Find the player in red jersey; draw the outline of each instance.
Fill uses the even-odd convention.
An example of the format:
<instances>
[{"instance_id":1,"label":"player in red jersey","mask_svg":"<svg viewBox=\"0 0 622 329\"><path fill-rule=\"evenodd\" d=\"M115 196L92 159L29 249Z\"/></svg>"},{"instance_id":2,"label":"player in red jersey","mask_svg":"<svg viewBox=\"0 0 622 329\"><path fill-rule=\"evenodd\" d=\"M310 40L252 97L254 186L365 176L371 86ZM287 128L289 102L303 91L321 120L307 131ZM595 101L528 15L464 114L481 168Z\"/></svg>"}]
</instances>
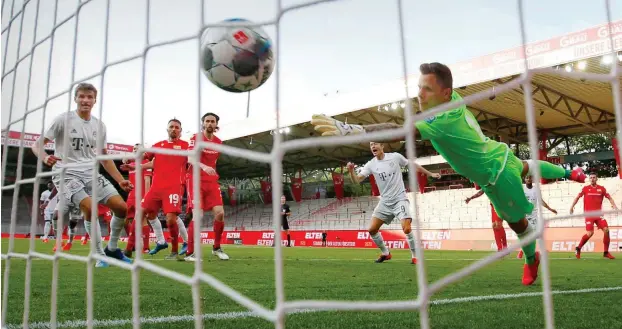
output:
<instances>
[{"instance_id":1,"label":"player in red jersey","mask_svg":"<svg viewBox=\"0 0 622 329\"><path fill-rule=\"evenodd\" d=\"M129 173L129 180L135 188L128 195L126 203L128 208L127 219L131 221L128 238L128 243L124 252L126 256L131 258L132 253L135 249L136 221L135 222L137 184L136 183L136 166L135 159L126 159L121 167L122 170L127 170ZM142 228L143 250L145 253L149 251L149 226L147 220L143 218L142 223ZM152 171L151 169L143 169L142 176L143 174L143 183L142 191L145 191L149 191L151 185ZM133 149L133 153L136 153L140 144L136 143ZM142 165L145 165L150 162L147 158L142 160ZM142 199L142 192L138 196L139 200Z\"/></svg>"},{"instance_id":2,"label":"player in red jersey","mask_svg":"<svg viewBox=\"0 0 622 329\"><path fill-rule=\"evenodd\" d=\"M607 198L610 202L613 209L618 209L613 199L609 194L604 187L597 184L598 179L597 174L593 172L589 174L590 185L584 187L574 200L570 209L570 214L574 213L574 208L581 197L584 197L584 212L594 211L598 211L602 210L602 203L604 198ZM582 238L575 250L576 259L580 259L581 250L584 245L594 234L594 224L603 231L604 237L603 239L604 247L603 257L611 259L615 259L615 257L609 253L610 235L607 221L601 217L591 217L585 218L586 228L586 234Z\"/></svg>"},{"instance_id":3,"label":"player in red jersey","mask_svg":"<svg viewBox=\"0 0 622 329\"><path fill-rule=\"evenodd\" d=\"M229 256L223 251L220 245L224 228L224 210L220 186L218 182L219 177L216 171L216 164L219 156L219 152L206 148L202 150L200 160L200 203L201 215L198 219L199 226L204 211L212 211L214 216L214 222L213 227L215 234L215 238L212 253L222 260L228 260ZM213 134L218 128L219 116L213 113L207 113L201 117L203 126L202 133L194 134L190 141L190 149L194 148L197 142L205 141L211 143L222 144L222 141ZM188 249L185 261L195 261L194 250L194 223L192 219L188 226ZM188 193L188 213L192 215L192 209L194 209L193 170L192 166L189 167L189 179L186 185Z\"/></svg>"},{"instance_id":4,"label":"player in red jersey","mask_svg":"<svg viewBox=\"0 0 622 329\"><path fill-rule=\"evenodd\" d=\"M492 227L498 252L507 248L507 239L505 230L503 226L503 221L498 215L494 208L491 202L491 207ZM485 191L481 190L472 196L467 198L465 201L468 204L470 201L483 195Z\"/></svg>"},{"instance_id":5,"label":"player in red jersey","mask_svg":"<svg viewBox=\"0 0 622 329\"><path fill-rule=\"evenodd\" d=\"M145 216L152 224L158 220L157 215L160 208L166 215L166 221L173 245L170 254L166 259L177 260L178 250L178 242L179 232L177 224L177 216L181 213L182 205L182 197L183 189L182 174L186 170L187 160L186 156L146 153L144 157L152 162L145 165L145 168L153 168L153 177L151 187L142 200L141 205L145 212ZM188 142L180 140L181 130L181 122L176 119L169 120L167 130L169 138L154 144L153 148L159 148L175 150L188 150ZM168 244L165 240L161 230L155 226L153 227L157 239L155 248L148 253L154 255L161 250L168 248Z\"/></svg>"}]
</instances>

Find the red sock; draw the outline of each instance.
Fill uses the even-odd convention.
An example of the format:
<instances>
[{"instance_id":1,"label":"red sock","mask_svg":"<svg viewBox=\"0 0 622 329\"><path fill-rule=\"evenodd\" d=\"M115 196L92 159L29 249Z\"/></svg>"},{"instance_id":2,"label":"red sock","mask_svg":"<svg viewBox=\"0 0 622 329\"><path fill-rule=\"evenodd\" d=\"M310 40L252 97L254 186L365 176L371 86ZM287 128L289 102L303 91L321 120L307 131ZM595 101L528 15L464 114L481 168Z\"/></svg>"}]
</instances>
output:
<instances>
[{"instance_id":1,"label":"red sock","mask_svg":"<svg viewBox=\"0 0 622 329\"><path fill-rule=\"evenodd\" d=\"M584 245L587 241L588 241L590 237L586 234L582 237L582 238L578 247L580 250Z\"/></svg>"},{"instance_id":2,"label":"red sock","mask_svg":"<svg viewBox=\"0 0 622 329\"><path fill-rule=\"evenodd\" d=\"M149 239L150 233L150 229L149 225L145 225L142 227L143 243L143 249L149 249L150 242Z\"/></svg>"},{"instance_id":3,"label":"red sock","mask_svg":"<svg viewBox=\"0 0 622 329\"><path fill-rule=\"evenodd\" d=\"M498 251L502 250L503 248L503 240L502 242L503 237L501 234L500 230L497 228L493 228L494 236ZM504 230L503 233L505 233Z\"/></svg>"},{"instance_id":4,"label":"red sock","mask_svg":"<svg viewBox=\"0 0 622 329\"><path fill-rule=\"evenodd\" d=\"M179 233L179 229L176 222L173 222L172 225L168 225L168 229L171 236L172 247L171 251L174 253L178 253Z\"/></svg>"},{"instance_id":5,"label":"red sock","mask_svg":"<svg viewBox=\"0 0 622 329\"><path fill-rule=\"evenodd\" d=\"M135 247L135 238L136 232L135 225L135 221L131 221L133 222L130 225L130 232L128 236L128 243L126 247L126 251L132 251Z\"/></svg>"},{"instance_id":6,"label":"red sock","mask_svg":"<svg viewBox=\"0 0 622 329\"><path fill-rule=\"evenodd\" d=\"M603 238L604 248L604 252L607 253L609 249L610 241L610 237L609 233L605 233Z\"/></svg>"},{"instance_id":7,"label":"red sock","mask_svg":"<svg viewBox=\"0 0 622 329\"><path fill-rule=\"evenodd\" d=\"M220 248L220 245L224 228L224 221L216 221L215 219L213 226L214 231L215 233L215 237L214 244L213 248L216 249Z\"/></svg>"},{"instance_id":8,"label":"red sock","mask_svg":"<svg viewBox=\"0 0 622 329\"><path fill-rule=\"evenodd\" d=\"M190 221L189 225L188 223L188 228L187 233L188 231L188 242L187 255L192 255L194 252L194 221Z\"/></svg>"}]
</instances>

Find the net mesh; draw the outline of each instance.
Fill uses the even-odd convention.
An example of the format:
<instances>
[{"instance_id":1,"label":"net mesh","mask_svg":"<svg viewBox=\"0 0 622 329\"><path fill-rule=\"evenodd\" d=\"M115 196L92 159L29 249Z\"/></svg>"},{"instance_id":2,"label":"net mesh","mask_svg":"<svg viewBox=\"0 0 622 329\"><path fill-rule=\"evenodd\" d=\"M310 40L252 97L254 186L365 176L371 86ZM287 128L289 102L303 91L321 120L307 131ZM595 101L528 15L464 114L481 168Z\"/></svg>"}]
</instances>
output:
<instances>
[{"instance_id":1,"label":"net mesh","mask_svg":"<svg viewBox=\"0 0 622 329\"><path fill-rule=\"evenodd\" d=\"M527 238L505 250L482 259L433 283L428 284L423 248L417 248L417 271L418 297L405 301L367 301L285 300L284 290L282 245L280 233L275 235L276 309L267 309L204 271L202 262L200 228L194 230L196 257L195 270L191 277L145 261L139 251L132 265L94 254L95 240L91 240L91 253L85 257L61 252L61 239L56 240L57 252L52 255L35 252L35 242L37 209L33 206L30 230L30 251L26 253L15 253L14 248L19 189L26 184L34 184L34 195L39 195L39 185L42 179L59 173L62 179L65 172L43 172L41 161L37 165L37 175L32 178L22 179L25 122L29 115L41 111L45 119L46 105L55 99L66 96L71 104L72 90L77 83L101 76L100 99L104 100L104 77L108 68L137 59L142 59L141 133L144 129L146 66L148 53L151 49L194 39L199 49L199 37L204 29L211 26L235 26L237 23L204 25L205 2L200 1L201 26L197 26L197 33L156 44L150 40L150 1L146 2L147 9L145 41L147 45L141 53L111 62L107 59L110 1L106 1L105 24L104 64L99 72L76 81L75 77L77 36L81 9L92 0L79 1L73 13L62 20L56 19L60 0L55 1L52 32L40 39L37 35L38 16L50 14L39 11L43 0L24 0L20 7L15 0L4 4L2 15L10 18L2 30L4 44L2 74L3 97L9 97L8 125L2 131L6 139L11 126L22 125L22 132L14 184L2 186L2 191L13 191L8 248L1 253L5 266L3 282L2 311L2 327L6 326L12 258L26 259L23 324L25 329L29 327L31 289L32 261L37 258L54 262L51 286L50 328L56 328L59 280L59 263L61 259L84 262L87 267L87 327L92 328L96 324L93 314L94 261L104 259L113 265L132 271L133 328L140 328L139 283L141 271L149 271L192 287L195 328L203 328L203 322L199 285L204 282L261 317L274 323L276 328L285 328L285 316L298 310L419 310L421 328L430 328L428 309L433 295L448 285L503 257L535 239L543 246L544 221L540 220L536 231ZM224 145L209 145L214 149L224 154L271 165L272 199L277 201L282 194L282 160L287 152L310 147L329 146L405 137L407 158L415 160L414 122L464 104L469 104L518 87L523 89L531 158L538 159L538 142L532 92L531 77L538 72L562 75L570 78L595 80L610 83L612 87L617 127L622 127L622 119L619 115L622 105L618 66L612 64L610 74L596 74L581 72L567 72L549 69L531 69L524 52L523 72L519 77L492 90L488 90L466 97L459 103L444 104L423 114L412 114L411 90L404 84L406 99L405 123L402 129L339 137L310 138L284 141L281 134L273 134L273 148L270 154L240 149ZM30 91L33 54L40 45L48 41L50 46L46 76L47 86L44 102L36 107L29 104L30 96L26 95L26 111L21 115L15 114L14 105L18 66L28 60L26 91ZM74 21L73 52L69 86L64 90L51 95L50 81L52 58L56 30ZM543 299L546 328L554 328L549 256L545 247L541 251ZM278 46L281 33L279 22L286 13L330 1L325 0L306 3L285 8L277 0L277 17L274 21L258 22L254 25L276 25L275 42ZM34 37L31 45L23 45L24 13L27 9L36 10ZM196 151L178 151L143 148L135 155L138 160L146 152L173 154L190 156L196 164L200 150L207 145L203 142L197 144ZM403 79L407 82L407 61L404 40L402 1L397 0ZM279 108L280 51L276 55L276 127L281 128ZM523 1L517 1L522 44L527 44ZM280 205L276 202L272 204L274 231L280 231ZM421 242L421 225L416 207L417 202L413 202L411 211L414 215L416 237ZM17 37L15 63L7 67L10 40ZM417 183L413 161L408 164L410 191L416 191ZM9 142L4 144L1 181L5 182ZM198 104L201 104L201 73L197 69ZM611 24L611 4L604 0L608 23ZM125 156L99 154L97 159L120 159ZM551 220L582 217L586 214L557 216ZM199 202L199 183L194 183L195 202ZM533 173L535 182L540 181L540 169L536 167ZM97 217L97 208L94 200L91 215ZM194 177L198 179L199 166L194 165ZM142 250L142 240L138 238L136 250ZM143 169L137 160L137 172L139 176ZM622 141L622 132L617 130L617 139ZM612 212L593 212L594 216L611 213ZM59 216L59 227L63 227L63 216ZM142 218L141 210L137 209L136 218ZM538 207L538 217L542 218L542 207ZM141 236L141 226L137 225L137 236ZM21 56L22 47L28 47L28 51ZM141 189L142 181L137 180L136 188ZM197 106L197 117L201 117L201 109ZM537 196L540 201L540 189L537 184ZM103 103L98 110L101 118ZM93 200L99 192L95 188ZM609 42L613 44L612 33ZM616 51L611 47L613 57ZM100 138L97 145L103 145Z\"/></svg>"}]
</instances>

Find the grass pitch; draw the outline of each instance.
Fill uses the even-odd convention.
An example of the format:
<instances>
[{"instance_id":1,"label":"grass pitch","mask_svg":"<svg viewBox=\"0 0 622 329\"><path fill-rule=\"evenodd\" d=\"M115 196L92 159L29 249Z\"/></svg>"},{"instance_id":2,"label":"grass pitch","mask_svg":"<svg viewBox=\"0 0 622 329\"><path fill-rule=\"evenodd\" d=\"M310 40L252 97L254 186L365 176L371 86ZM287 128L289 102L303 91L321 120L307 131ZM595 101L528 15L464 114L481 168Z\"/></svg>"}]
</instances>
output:
<instances>
[{"instance_id":1,"label":"grass pitch","mask_svg":"<svg viewBox=\"0 0 622 329\"><path fill-rule=\"evenodd\" d=\"M415 299L417 295L416 267L410 264L409 251L393 250L393 259L383 264L372 263L379 253L373 249L344 249L296 247L283 249L286 300L324 299L329 300L402 300ZM521 286L522 262L513 254L446 288L432 297L435 302L429 309L431 328L543 328L544 324L541 278L531 287ZM556 328L622 328L622 318L615 315L622 299L622 259L612 260L603 259L600 253L584 253L581 261L567 253L552 253L551 274ZM268 247L246 247L224 245L225 250L231 257L231 261L220 261L210 254L211 246L204 246L204 271L269 309L275 307L275 277L273 249ZM194 328L191 287L144 270L141 274L140 293L142 328ZM131 272L116 267L95 268L94 307L96 327L132 328ZM363 311L300 312L286 316L286 328L419 328L419 313L414 311L375 312ZM60 328L84 328L86 316L86 264L62 259L59 272L58 319ZM205 328L274 328L273 324L256 316L204 283L200 292ZM52 264L49 260L33 260L31 279L30 328L48 328L50 319ZM489 254L485 252L426 251L428 281L433 282ZM23 321L26 260L11 259L7 320L10 329L20 327ZM164 260L166 250L153 257L144 257L156 265L191 276L195 264ZM37 252L51 253L52 244L37 242ZM28 240L16 240L16 252L27 252ZM71 254L88 255L88 247L77 244ZM1 245L5 254L9 241L3 238ZM4 285L5 261L2 262L2 279Z\"/></svg>"}]
</instances>

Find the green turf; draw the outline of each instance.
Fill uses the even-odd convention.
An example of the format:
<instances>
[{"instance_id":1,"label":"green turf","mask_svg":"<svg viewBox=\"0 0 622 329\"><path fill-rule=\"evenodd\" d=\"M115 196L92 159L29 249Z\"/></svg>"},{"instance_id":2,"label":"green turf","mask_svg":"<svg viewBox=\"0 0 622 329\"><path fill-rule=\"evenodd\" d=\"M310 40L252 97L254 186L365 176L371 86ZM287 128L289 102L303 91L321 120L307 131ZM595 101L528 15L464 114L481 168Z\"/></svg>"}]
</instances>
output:
<instances>
[{"instance_id":1,"label":"green turf","mask_svg":"<svg viewBox=\"0 0 622 329\"><path fill-rule=\"evenodd\" d=\"M377 250L363 249L286 248L284 252L286 300L334 299L339 300L408 300L417 296L416 267L410 264L408 251L395 250L393 260L383 264L374 264ZM496 300L460 302L430 306L431 328L544 328L544 316L542 296ZM205 248L204 271L212 275L267 308L275 306L275 274L272 248L225 246L232 260L219 261L209 254L209 247ZM622 298L622 290L554 296L556 328L622 328L622 318L614 316ZM569 253L554 253L551 262L552 289L563 291L589 288L622 287L622 263L601 258L601 254L584 253L584 259L577 260ZM509 256L434 294L434 300L474 296L541 292L541 278L532 287L521 286L522 261ZM419 328L419 314L415 312L349 312L294 313L286 318L286 328ZM193 315L191 287L142 270L140 286L141 316L150 318ZM95 269L94 312L96 320L130 319L132 315L131 276L129 271L111 267ZM86 264L61 259L59 273L59 291L58 322L86 320ZM30 322L49 322L52 262L43 260L32 261ZM426 258L430 259L426 267L429 282L435 281L489 254L485 252L426 251ZM26 260L15 259L11 260L7 324L22 324ZM202 312L211 314L241 312L246 310L204 283L200 291ZM207 318L204 322L206 328L273 328L270 322L254 317L227 319ZM147 256L155 264L188 275L193 274L194 264L162 260L166 253L162 252L155 257ZM193 323L186 321L144 324L142 328L193 328ZM16 240L16 252L27 251L28 241ZM49 252L51 245L37 241L37 251ZM88 247L77 245L71 253L86 255ZM2 239L2 251L6 252L8 240ZM108 328L131 328L131 325L116 325ZM3 285L5 265L4 261L2 265Z\"/></svg>"}]
</instances>

